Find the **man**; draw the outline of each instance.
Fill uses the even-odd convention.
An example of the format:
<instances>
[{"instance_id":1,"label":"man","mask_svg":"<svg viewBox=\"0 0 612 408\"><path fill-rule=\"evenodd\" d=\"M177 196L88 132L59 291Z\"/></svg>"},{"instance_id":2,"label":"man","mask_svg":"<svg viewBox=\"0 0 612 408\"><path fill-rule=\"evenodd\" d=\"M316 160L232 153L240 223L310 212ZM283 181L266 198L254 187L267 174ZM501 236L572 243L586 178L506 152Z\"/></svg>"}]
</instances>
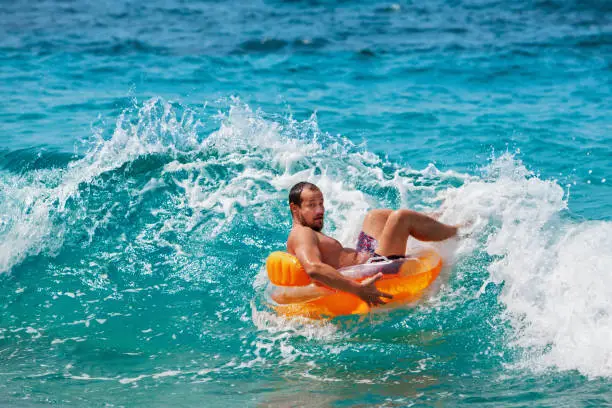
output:
<instances>
[{"instance_id":1,"label":"man","mask_svg":"<svg viewBox=\"0 0 612 408\"><path fill-rule=\"evenodd\" d=\"M377 256L397 257L405 255L407 240L410 235L421 241L441 241L456 235L458 227L444 224L426 215L405 209L396 210L386 209L376 209L368 212L363 223L356 249L345 248L336 240L322 233L324 221L324 201L322 192L316 185L306 182L300 182L293 186L289 195L289 203L293 221L293 225L287 241L287 251L296 256L310 277L329 287L354 294L370 305L384 304L383 298L392 299L391 295L378 291L374 283L382 277L382 272L361 282L356 282L342 276L336 269L348 266L365 263L370 257Z\"/></svg>"}]
</instances>

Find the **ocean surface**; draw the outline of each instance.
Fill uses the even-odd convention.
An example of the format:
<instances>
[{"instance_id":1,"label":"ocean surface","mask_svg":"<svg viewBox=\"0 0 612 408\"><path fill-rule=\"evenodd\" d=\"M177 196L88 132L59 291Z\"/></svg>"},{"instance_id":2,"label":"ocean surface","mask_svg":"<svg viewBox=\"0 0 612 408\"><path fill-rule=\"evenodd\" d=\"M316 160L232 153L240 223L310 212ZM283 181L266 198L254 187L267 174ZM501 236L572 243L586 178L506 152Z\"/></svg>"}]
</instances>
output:
<instances>
[{"instance_id":1,"label":"ocean surface","mask_svg":"<svg viewBox=\"0 0 612 408\"><path fill-rule=\"evenodd\" d=\"M126 1L44 1L2 1L0 12L0 405L10 407L58 406L73 407L382 406L598 407L612 404L612 2L604 0L543 1L446 0L386 2L312 1L194 2L172 0ZM289 228L288 189L302 179L318 184L326 196L326 233L353 247L363 218L368 209L384 207L439 211L444 222L470 224L465 237L431 245L443 255L446 265L436 283L420 301L405 308L326 321L288 320L276 316L266 301L264 261L269 252L283 249ZM410 239L409 248L426 245Z\"/></svg>"}]
</instances>

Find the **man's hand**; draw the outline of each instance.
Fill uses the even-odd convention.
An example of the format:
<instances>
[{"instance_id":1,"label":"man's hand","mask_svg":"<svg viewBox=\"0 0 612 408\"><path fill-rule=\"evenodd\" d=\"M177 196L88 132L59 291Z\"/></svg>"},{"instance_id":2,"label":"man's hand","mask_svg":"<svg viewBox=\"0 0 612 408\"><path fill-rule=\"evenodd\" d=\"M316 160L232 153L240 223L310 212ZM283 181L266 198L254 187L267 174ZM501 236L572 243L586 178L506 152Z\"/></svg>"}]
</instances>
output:
<instances>
[{"instance_id":1,"label":"man's hand","mask_svg":"<svg viewBox=\"0 0 612 408\"><path fill-rule=\"evenodd\" d=\"M373 306L382 305L386 303L382 298L391 299L394 297L389 294L379 291L376 287L374 283L383 277L383 274L379 272L379 273L373 276L362 281L359 288L355 294L368 304L368 305Z\"/></svg>"},{"instance_id":2,"label":"man's hand","mask_svg":"<svg viewBox=\"0 0 612 408\"><path fill-rule=\"evenodd\" d=\"M313 279L331 288L354 294L371 306L386 304L382 298L392 299L392 295L381 292L375 287L375 282L382 278L383 274L379 273L361 282L357 282L345 277L333 267L322 262L320 251L318 247L319 242L316 234L311 228L298 228L295 232L294 238L297 240L294 251L296 256L308 275Z\"/></svg>"}]
</instances>

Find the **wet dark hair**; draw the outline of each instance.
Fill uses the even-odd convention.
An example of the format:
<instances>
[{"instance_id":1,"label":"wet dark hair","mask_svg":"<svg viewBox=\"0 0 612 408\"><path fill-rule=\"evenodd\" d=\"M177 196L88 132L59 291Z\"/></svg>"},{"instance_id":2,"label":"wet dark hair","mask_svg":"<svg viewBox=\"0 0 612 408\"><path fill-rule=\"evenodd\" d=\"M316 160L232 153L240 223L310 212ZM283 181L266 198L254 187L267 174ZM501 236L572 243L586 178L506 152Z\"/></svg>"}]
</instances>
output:
<instances>
[{"instance_id":1,"label":"wet dark hair","mask_svg":"<svg viewBox=\"0 0 612 408\"><path fill-rule=\"evenodd\" d=\"M289 203L293 203L301 207L302 198L301 200L301 194L304 189L315 190L321 190L317 186L312 183L308 182L299 182L292 187L289 194Z\"/></svg>"}]
</instances>

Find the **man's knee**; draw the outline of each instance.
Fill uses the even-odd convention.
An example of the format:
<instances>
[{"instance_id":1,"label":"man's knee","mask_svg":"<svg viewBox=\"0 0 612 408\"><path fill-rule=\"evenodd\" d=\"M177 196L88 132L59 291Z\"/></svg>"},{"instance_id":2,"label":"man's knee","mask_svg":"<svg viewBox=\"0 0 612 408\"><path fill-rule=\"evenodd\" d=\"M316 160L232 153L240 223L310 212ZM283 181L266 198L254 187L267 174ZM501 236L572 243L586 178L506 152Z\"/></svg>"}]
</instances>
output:
<instances>
[{"instance_id":1,"label":"man's knee","mask_svg":"<svg viewBox=\"0 0 612 408\"><path fill-rule=\"evenodd\" d=\"M367 212L364 222L377 222L377 223L382 221L384 223L388 217L393 211L394 210L386 209L374 209Z\"/></svg>"},{"instance_id":2,"label":"man's knee","mask_svg":"<svg viewBox=\"0 0 612 408\"><path fill-rule=\"evenodd\" d=\"M412 219L414 218L415 212L411 210L407 209L400 209L392 212L389 216L387 222L396 225L404 225L409 224Z\"/></svg>"},{"instance_id":3,"label":"man's knee","mask_svg":"<svg viewBox=\"0 0 612 408\"><path fill-rule=\"evenodd\" d=\"M393 212L393 210L387 209L375 209L371 210L367 213L363 223L363 231L376 238L380 235L380 233L386 224L388 216Z\"/></svg>"}]
</instances>

